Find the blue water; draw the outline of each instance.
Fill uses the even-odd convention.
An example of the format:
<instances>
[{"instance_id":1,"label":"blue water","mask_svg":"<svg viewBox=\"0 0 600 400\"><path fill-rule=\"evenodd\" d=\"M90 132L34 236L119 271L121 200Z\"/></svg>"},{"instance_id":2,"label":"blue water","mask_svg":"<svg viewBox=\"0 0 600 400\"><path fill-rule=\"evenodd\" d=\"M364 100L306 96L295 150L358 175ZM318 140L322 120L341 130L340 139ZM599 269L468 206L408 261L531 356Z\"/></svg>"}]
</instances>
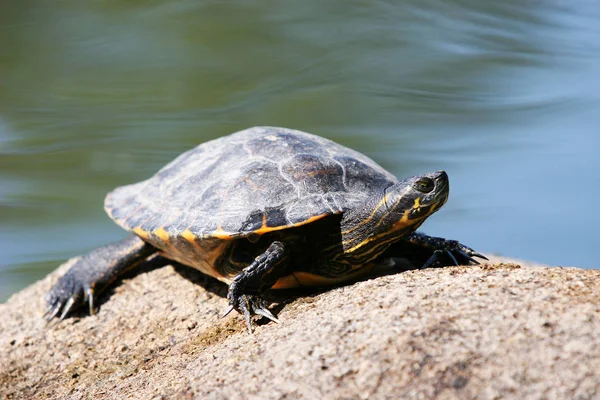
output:
<instances>
[{"instance_id":1,"label":"blue water","mask_svg":"<svg viewBox=\"0 0 600 400\"><path fill-rule=\"evenodd\" d=\"M485 2L477 1L331 2L261 1L246 3L181 1L146 4L120 1L97 3L70 1L56 3L5 1L0 8L0 271L0 301L49 272L67 258L126 236L102 211L103 196L112 188L148 177L176 155L201 142L254 125L278 125L317 133L364 152L400 177L441 169L449 171L452 195L446 206L422 226L426 233L459 239L477 250L550 264L598 268L593 250L600 220L595 208L599 194L600 99L600 8L592 1L552 2L525 1Z\"/></svg>"}]
</instances>

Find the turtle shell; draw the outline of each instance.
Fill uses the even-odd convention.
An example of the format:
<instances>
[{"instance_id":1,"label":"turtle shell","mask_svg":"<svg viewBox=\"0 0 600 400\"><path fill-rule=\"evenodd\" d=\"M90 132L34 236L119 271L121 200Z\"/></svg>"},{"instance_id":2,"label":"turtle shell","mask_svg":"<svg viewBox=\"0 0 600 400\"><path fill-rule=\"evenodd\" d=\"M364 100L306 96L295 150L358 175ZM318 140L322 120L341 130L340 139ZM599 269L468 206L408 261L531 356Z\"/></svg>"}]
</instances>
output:
<instances>
[{"instance_id":1,"label":"turtle shell","mask_svg":"<svg viewBox=\"0 0 600 400\"><path fill-rule=\"evenodd\" d=\"M333 214L339 214L360 204L375 192L396 183L397 179L369 158L355 151L318 136L299 131L274 127L253 127L200 145L184 153L163 168L148 180L114 189L105 199L105 208L110 217L123 228L134 233L160 250L165 256L196 268L225 282L229 282L233 271L226 273L216 268L219 259L228 250L231 240L304 225Z\"/></svg>"},{"instance_id":2,"label":"turtle shell","mask_svg":"<svg viewBox=\"0 0 600 400\"><path fill-rule=\"evenodd\" d=\"M200 145L182 154L149 179L138 183L117 188L106 196L105 208L112 219L125 229L139 233L158 232L158 236L174 236L187 233L198 238L216 237L226 239L298 226L328 215L340 213L361 203L377 189L395 184L397 179L368 157L334 142L305 132L275 127L253 127Z\"/></svg>"}]
</instances>

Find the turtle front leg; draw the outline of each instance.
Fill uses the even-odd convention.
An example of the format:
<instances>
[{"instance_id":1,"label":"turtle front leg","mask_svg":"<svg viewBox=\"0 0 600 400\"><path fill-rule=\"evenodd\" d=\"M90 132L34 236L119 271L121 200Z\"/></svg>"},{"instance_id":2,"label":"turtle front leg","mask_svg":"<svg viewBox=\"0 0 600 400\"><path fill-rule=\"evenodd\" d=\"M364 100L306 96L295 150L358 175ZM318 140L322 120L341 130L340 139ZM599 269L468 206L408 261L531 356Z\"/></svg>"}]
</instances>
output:
<instances>
[{"instance_id":1,"label":"turtle front leg","mask_svg":"<svg viewBox=\"0 0 600 400\"><path fill-rule=\"evenodd\" d=\"M234 309L244 315L250 333L252 333L251 315L254 314L263 316L275 322L279 322L267 308L267 303L262 297L266 291L270 289L277 281L281 277L287 273L288 259L285 245L281 242L275 240L264 253L259 256L247 267L240 273L236 275L229 287L228 296L230 307L223 316L224 317L230 313Z\"/></svg>"},{"instance_id":2,"label":"turtle front leg","mask_svg":"<svg viewBox=\"0 0 600 400\"><path fill-rule=\"evenodd\" d=\"M88 302L90 315L95 313L95 297L104 290L118 277L157 251L154 247L146 243L136 236L131 236L121 241L98 248L77 260L74 264L54 285L45 297L47 309L45 316L46 320L50 321L57 316L61 321L74 310Z\"/></svg>"},{"instance_id":3,"label":"turtle front leg","mask_svg":"<svg viewBox=\"0 0 600 400\"><path fill-rule=\"evenodd\" d=\"M431 251L431 254L427 260L422 266L421 269L427 268L437 262L443 266L452 265L467 265L470 263L479 264L475 257L487 260L487 258L481 254L455 240L450 240L438 237L432 237L419 232L414 232L407 237L408 241L413 244L427 250Z\"/></svg>"}]
</instances>

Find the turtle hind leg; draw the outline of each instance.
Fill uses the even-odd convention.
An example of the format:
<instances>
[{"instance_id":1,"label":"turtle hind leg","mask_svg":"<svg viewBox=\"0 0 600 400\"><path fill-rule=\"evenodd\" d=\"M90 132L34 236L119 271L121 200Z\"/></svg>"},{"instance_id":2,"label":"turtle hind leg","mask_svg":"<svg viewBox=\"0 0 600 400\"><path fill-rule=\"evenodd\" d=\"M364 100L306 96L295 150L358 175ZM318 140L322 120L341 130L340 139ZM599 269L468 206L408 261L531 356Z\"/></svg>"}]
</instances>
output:
<instances>
[{"instance_id":1,"label":"turtle hind leg","mask_svg":"<svg viewBox=\"0 0 600 400\"><path fill-rule=\"evenodd\" d=\"M244 315L248 328L249 332L252 333L252 327L251 316L254 314L263 316L275 322L279 322L267 308L267 303L262 297L266 291L270 289L277 281L281 277L287 273L288 261L288 257L285 245L281 242L275 240L266 251L255 259L251 264L235 277L229 287L228 296L230 307L223 316L227 315L234 309Z\"/></svg>"},{"instance_id":2,"label":"turtle hind leg","mask_svg":"<svg viewBox=\"0 0 600 400\"><path fill-rule=\"evenodd\" d=\"M45 316L46 321L50 321L56 317L62 320L74 310L88 302L90 314L95 313L95 297L109 286L119 276L136 266L158 250L146 243L136 236L131 236L121 241L101 247L78 259L74 264L54 285L45 297L47 310Z\"/></svg>"}]
</instances>

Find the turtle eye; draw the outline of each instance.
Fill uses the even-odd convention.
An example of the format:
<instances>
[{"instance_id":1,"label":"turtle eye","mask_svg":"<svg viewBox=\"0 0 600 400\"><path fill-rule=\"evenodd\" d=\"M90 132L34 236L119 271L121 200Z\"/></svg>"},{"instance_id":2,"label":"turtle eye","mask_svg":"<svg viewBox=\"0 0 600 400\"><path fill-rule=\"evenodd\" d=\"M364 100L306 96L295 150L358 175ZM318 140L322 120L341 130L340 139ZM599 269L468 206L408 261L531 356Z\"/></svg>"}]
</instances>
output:
<instances>
[{"instance_id":1,"label":"turtle eye","mask_svg":"<svg viewBox=\"0 0 600 400\"><path fill-rule=\"evenodd\" d=\"M420 192L424 193L428 193L432 191L433 190L435 185L433 180L429 178L423 178L419 180L414 184L414 188Z\"/></svg>"}]
</instances>

